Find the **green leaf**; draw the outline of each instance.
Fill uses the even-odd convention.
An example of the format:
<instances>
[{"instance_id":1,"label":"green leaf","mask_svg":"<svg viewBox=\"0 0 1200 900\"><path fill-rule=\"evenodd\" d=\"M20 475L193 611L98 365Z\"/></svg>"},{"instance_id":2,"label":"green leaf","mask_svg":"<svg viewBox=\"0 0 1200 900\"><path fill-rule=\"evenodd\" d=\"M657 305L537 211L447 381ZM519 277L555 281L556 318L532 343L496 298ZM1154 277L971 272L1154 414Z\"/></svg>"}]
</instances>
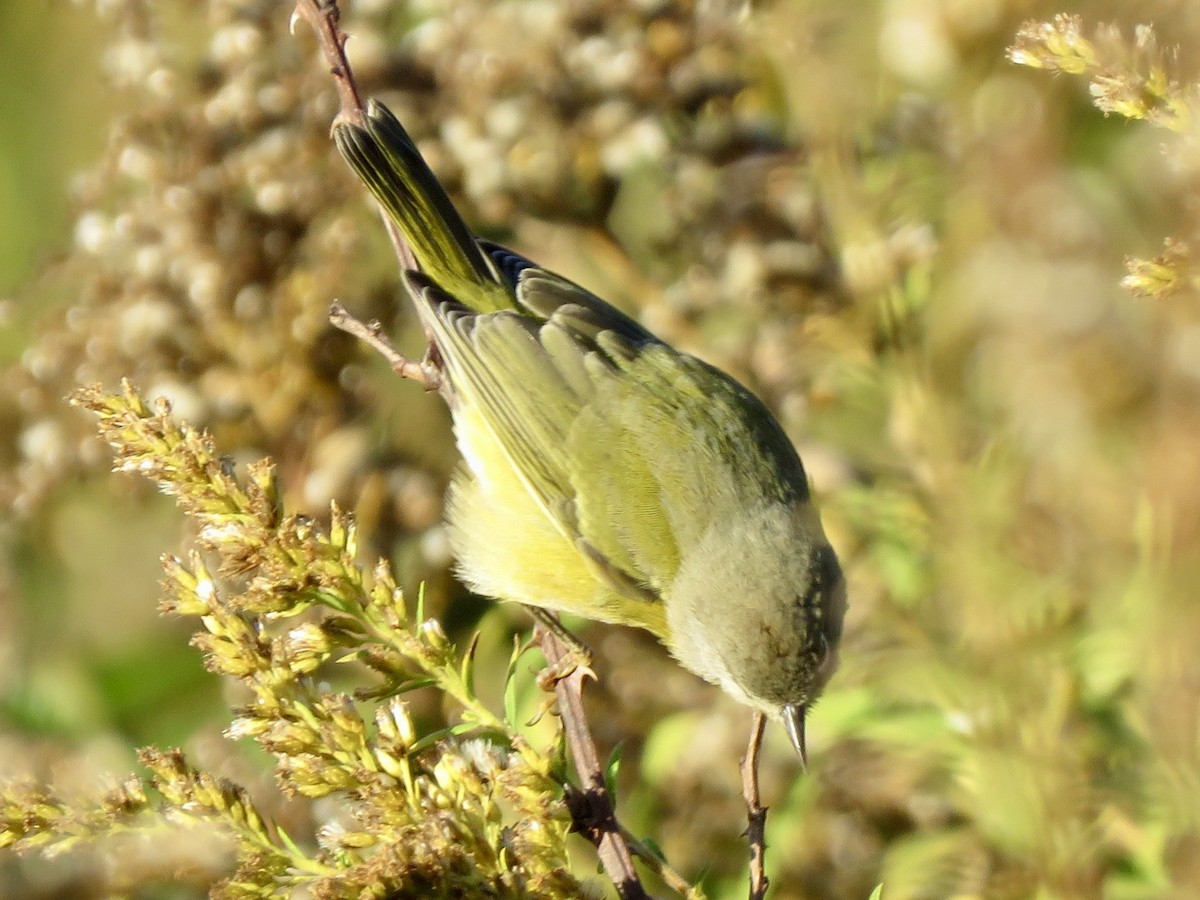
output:
<instances>
[{"instance_id":1,"label":"green leaf","mask_svg":"<svg viewBox=\"0 0 1200 900\"><path fill-rule=\"evenodd\" d=\"M460 668L460 676L468 696L472 698L476 697L474 676L475 672L474 662L480 639L480 633L476 630L463 656Z\"/></svg>"},{"instance_id":2,"label":"green leaf","mask_svg":"<svg viewBox=\"0 0 1200 900\"><path fill-rule=\"evenodd\" d=\"M454 725L431 733L416 741L408 750L408 755L413 756L434 745L443 739L480 730L478 725L470 722L461 722Z\"/></svg>"},{"instance_id":3,"label":"green leaf","mask_svg":"<svg viewBox=\"0 0 1200 900\"><path fill-rule=\"evenodd\" d=\"M513 650L510 656L506 670L503 702L504 706L505 720L511 725L516 726L518 721L516 669L520 659L529 648L533 645L532 638L524 639L518 634L513 635Z\"/></svg>"},{"instance_id":4,"label":"green leaf","mask_svg":"<svg viewBox=\"0 0 1200 900\"><path fill-rule=\"evenodd\" d=\"M616 793L616 781L619 771L624 742L619 742L614 746L604 770L604 777L605 785L610 797L615 797Z\"/></svg>"},{"instance_id":5,"label":"green leaf","mask_svg":"<svg viewBox=\"0 0 1200 900\"><path fill-rule=\"evenodd\" d=\"M354 691L355 699L361 701L373 700L395 696L428 687L434 687L438 685L437 679L430 677L419 677L401 682L392 681L373 687L360 688Z\"/></svg>"},{"instance_id":6,"label":"green leaf","mask_svg":"<svg viewBox=\"0 0 1200 900\"><path fill-rule=\"evenodd\" d=\"M641 846L652 854L658 859L664 862L667 861L665 852L659 844L651 837L642 837L640 841Z\"/></svg>"},{"instance_id":7,"label":"green leaf","mask_svg":"<svg viewBox=\"0 0 1200 900\"><path fill-rule=\"evenodd\" d=\"M282 826L276 825L275 831L279 839L289 854L295 857L307 857L307 855L290 836Z\"/></svg>"}]
</instances>

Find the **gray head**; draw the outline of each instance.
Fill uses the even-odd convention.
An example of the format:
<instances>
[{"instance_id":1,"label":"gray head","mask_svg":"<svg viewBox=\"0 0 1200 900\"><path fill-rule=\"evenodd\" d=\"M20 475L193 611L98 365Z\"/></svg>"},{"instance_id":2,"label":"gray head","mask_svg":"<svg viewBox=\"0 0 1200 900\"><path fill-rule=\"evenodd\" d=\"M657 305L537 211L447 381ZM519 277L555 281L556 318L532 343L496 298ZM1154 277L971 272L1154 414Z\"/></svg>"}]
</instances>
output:
<instances>
[{"instance_id":1,"label":"gray head","mask_svg":"<svg viewBox=\"0 0 1200 900\"><path fill-rule=\"evenodd\" d=\"M846 602L844 578L810 503L760 505L730 520L714 522L694 546L688 548L666 597L671 650L685 667L720 686L742 702L781 720L802 760L805 755L804 717L835 670Z\"/></svg>"}]
</instances>

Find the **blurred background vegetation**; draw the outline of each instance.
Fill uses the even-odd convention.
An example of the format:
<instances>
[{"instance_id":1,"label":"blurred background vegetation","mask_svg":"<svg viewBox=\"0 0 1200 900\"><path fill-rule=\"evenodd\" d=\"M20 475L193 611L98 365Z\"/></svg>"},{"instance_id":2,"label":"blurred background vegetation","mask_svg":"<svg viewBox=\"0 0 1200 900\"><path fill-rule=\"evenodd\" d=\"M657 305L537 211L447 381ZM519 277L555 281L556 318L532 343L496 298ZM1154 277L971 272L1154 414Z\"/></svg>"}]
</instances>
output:
<instances>
[{"instance_id":1,"label":"blurred background vegetation","mask_svg":"<svg viewBox=\"0 0 1200 900\"><path fill-rule=\"evenodd\" d=\"M1181 134L1096 111L1085 80L1015 67L1004 56L1025 19L1049 20L1061 7L1025 0L893 0L852 4L715 0L367 0L345 3L349 50L366 93L384 98L406 124L475 227L627 307L666 339L735 373L776 408L803 453L851 586L842 669L810 720L811 773L802 778L781 734L771 734L763 771L774 897L864 897L882 880L887 898L1200 896L1200 307L1186 261L1196 234L1200 144L1185 120ZM133 769L136 746L181 744L198 763L244 782L293 835L313 832L330 810L276 798L266 757L223 739L230 690L205 673L181 623L156 616L158 555L188 546L181 515L137 479L111 476L92 421L62 402L74 385L130 377L150 396L165 396L236 461L276 459L288 509L322 516L333 498L357 514L368 553L388 556L461 644L481 628L481 669L500 679L521 613L466 596L453 582L439 525L441 492L456 461L444 410L324 322L331 298L384 322L409 350L419 347L377 219L327 140L334 91L309 34L289 35L286 1L0 4L0 209L0 495L0 772L82 785ZM749 724L746 711L682 671L645 634L590 625L582 632L598 654L590 717L604 751L622 741L621 818L718 897L744 894L744 818L736 765ZM1152 23L1164 52L1144 42L1122 59L1130 72L1159 60L1182 86L1198 81L1200 21L1187 3L1076 3L1086 34L1111 21L1133 48L1135 23ZM77 853L49 862L0 854L0 896L105 896L137 870ZM1156 257L1168 236L1179 240L1153 289L1124 290L1125 256ZM189 865L184 896L221 875L220 859ZM428 724L446 714L433 696L415 708Z\"/></svg>"}]
</instances>

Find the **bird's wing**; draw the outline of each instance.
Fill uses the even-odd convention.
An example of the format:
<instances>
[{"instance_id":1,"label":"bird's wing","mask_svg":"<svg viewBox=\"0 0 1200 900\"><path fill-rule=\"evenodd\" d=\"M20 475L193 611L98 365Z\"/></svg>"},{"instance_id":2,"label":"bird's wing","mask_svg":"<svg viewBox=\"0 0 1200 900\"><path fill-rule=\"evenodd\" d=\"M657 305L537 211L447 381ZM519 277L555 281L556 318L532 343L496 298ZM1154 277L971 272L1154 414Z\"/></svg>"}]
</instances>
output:
<instances>
[{"instance_id":1,"label":"bird's wing","mask_svg":"<svg viewBox=\"0 0 1200 900\"><path fill-rule=\"evenodd\" d=\"M654 449L667 452L677 440L661 433L673 415L652 383L645 392L623 375L625 367L653 348L678 356L634 321L573 283L533 266L514 254L507 267L516 284L517 310L476 314L421 276L409 275L410 285L432 313L429 318L458 402L474 404L515 472L559 530L576 545L598 575L624 596L653 600L678 567L678 552L668 513L663 508L653 458L646 453L646 430L654 431L661 442ZM627 407L618 411L607 408L614 401Z\"/></svg>"}]
</instances>

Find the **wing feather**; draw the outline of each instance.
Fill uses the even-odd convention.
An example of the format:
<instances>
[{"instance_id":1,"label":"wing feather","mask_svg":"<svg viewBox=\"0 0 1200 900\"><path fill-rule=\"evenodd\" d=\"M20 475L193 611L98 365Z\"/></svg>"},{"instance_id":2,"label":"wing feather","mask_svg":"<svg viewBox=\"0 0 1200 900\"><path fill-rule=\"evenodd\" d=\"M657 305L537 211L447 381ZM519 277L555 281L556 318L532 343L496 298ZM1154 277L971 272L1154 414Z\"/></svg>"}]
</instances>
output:
<instances>
[{"instance_id":1,"label":"wing feather","mask_svg":"<svg viewBox=\"0 0 1200 900\"><path fill-rule=\"evenodd\" d=\"M698 360L672 350L631 319L571 282L532 266L514 253L503 268L516 277L515 309L482 313L469 310L419 275L410 276L427 305L429 326L444 358L455 394L477 409L489 435L555 528L584 555L596 576L623 597L638 600L660 596L674 578L680 564L680 547L694 546L718 516L761 499L777 499L780 491L804 491L764 479L786 455L799 466L793 447L757 399L737 383Z\"/></svg>"},{"instance_id":2,"label":"wing feather","mask_svg":"<svg viewBox=\"0 0 1200 900\"><path fill-rule=\"evenodd\" d=\"M595 399L602 393L610 396L637 344L661 344L635 322L570 282L538 269L522 268L516 292L519 310L475 314L417 274L409 278L426 306L428 323L444 358L455 394L478 409L494 441L555 527L585 555L597 576L622 596L642 600L658 596L678 562L669 524L658 501L660 488L634 432L636 422L614 420ZM590 493L587 526L580 521L581 499ZM657 554L639 549L648 544L658 548ZM624 521L632 509L635 528Z\"/></svg>"}]
</instances>

